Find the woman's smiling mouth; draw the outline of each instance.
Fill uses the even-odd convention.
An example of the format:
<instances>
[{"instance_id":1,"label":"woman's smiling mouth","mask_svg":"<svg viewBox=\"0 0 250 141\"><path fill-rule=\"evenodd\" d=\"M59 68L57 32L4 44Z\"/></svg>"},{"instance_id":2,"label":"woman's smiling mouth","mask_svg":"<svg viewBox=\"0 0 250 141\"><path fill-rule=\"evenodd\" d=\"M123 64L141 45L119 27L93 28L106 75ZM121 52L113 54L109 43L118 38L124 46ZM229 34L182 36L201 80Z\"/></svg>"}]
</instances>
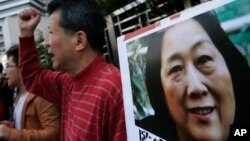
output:
<instances>
[{"instance_id":1,"label":"woman's smiling mouth","mask_svg":"<svg viewBox=\"0 0 250 141\"><path fill-rule=\"evenodd\" d=\"M188 111L194 114L202 115L206 115L212 113L215 108L216 107L211 106L207 106L205 107L201 107L189 108Z\"/></svg>"},{"instance_id":2,"label":"woman's smiling mouth","mask_svg":"<svg viewBox=\"0 0 250 141\"><path fill-rule=\"evenodd\" d=\"M188 112L191 113L192 116L200 122L203 123L209 123L211 121L211 117L214 110L215 110L215 106L202 106L204 107L200 107L188 108Z\"/></svg>"}]
</instances>

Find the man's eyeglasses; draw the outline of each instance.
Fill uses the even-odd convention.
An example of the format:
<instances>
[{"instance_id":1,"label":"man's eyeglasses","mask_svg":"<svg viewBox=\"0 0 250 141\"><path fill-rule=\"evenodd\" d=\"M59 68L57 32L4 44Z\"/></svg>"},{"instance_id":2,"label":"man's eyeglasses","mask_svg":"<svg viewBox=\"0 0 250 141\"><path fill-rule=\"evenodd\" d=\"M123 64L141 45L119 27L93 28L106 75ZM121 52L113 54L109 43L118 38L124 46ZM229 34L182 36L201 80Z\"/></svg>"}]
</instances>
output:
<instances>
[{"instance_id":1,"label":"man's eyeglasses","mask_svg":"<svg viewBox=\"0 0 250 141\"><path fill-rule=\"evenodd\" d=\"M6 65L6 68L17 67L16 65Z\"/></svg>"}]
</instances>

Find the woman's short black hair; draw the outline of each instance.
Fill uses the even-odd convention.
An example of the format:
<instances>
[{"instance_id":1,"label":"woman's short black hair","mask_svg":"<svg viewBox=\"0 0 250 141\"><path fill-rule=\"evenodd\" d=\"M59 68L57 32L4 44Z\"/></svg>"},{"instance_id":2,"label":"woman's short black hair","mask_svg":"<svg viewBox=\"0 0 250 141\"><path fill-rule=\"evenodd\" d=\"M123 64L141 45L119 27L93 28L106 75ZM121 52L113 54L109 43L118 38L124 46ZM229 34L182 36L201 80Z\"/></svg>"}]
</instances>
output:
<instances>
[{"instance_id":1,"label":"woman's short black hair","mask_svg":"<svg viewBox=\"0 0 250 141\"><path fill-rule=\"evenodd\" d=\"M250 69L248 63L246 59L239 51L234 45L228 37L228 36L221 27L219 22L217 18L211 13L207 13L200 16L195 17L194 19L202 26L209 36L213 42L216 47L222 55L226 63L232 79L235 97L236 103L236 110L234 123L237 124L249 124L250 122L250 110L246 110L245 108L250 106L247 93L250 93L250 89L249 85L250 81Z\"/></svg>"},{"instance_id":2,"label":"woman's short black hair","mask_svg":"<svg viewBox=\"0 0 250 141\"><path fill-rule=\"evenodd\" d=\"M232 79L235 97L236 103L236 107L234 124L250 124L250 110L246 110L245 108L250 106L249 99L247 98L250 91L250 85L249 87L250 79L250 69L248 64L246 60L230 40L227 35L221 27L219 21L213 13L207 12L192 18L200 24L207 33L216 47L222 55L226 63ZM150 38L147 55L146 76L146 83L150 101L155 111L156 116L154 116L156 124L154 125L159 125L158 130L153 130L153 133L165 139L172 140L177 140L174 122L167 108L163 89L161 82L160 76L161 60L161 45L163 36L165 29L150 35ZM147 125L144 125L142 120L142 127L147 127ZM165 108L167 110L161 110Z\"/></svg>"}]
</instances>

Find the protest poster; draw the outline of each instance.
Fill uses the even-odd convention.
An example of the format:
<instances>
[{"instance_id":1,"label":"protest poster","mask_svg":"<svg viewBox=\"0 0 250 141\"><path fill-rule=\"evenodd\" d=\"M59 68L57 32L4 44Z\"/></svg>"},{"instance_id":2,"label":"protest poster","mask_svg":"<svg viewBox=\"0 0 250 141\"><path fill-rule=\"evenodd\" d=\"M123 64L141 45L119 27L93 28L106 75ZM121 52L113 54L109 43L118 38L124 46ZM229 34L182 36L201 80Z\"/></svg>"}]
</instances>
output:
<instances>
[{"instance_id":1,"label":"protest poster","mask_svg":"<svg viewBox=\"0 0 250 141\"><path fill-rule=\"evenodd\" d=\"M229 140L231 135L230 126L235 125L249 125L250 114L250 110L245 108L250 106L247 97L250 91L249 83L250 79L250 71L249 67L250 53L250 48L249 29L250 19L249 14L243 14L234 16L229 12L228 16L223 17L222 13L237 7L239 1L227 0L213 0L185 10L148 26L122 36L118 38L118 53L122 80L126 122L128 141L162 141L191 140L218 140L222 141Z\"/></svg>"}]
</instances>

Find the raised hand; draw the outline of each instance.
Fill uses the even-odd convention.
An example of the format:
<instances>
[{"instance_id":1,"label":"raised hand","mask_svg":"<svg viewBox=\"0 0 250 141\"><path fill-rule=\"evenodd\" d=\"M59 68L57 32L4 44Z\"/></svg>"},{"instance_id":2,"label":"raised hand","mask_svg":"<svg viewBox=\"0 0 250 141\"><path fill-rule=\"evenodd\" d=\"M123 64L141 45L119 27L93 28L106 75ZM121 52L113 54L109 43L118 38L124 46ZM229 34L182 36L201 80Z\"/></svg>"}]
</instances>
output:
<instances>
[{"instance_id":1,"label":"raised hand","mask_svg":"<svg viewBox=\"0 0 250 141\"><path fill-rule=\"evenodd\" d=\"M30 9L26 9L19 13L18 19L20 32L20 37L29 37L34 35L34 30L35 30L37 26L40 21L41 17L41 13L37 10L33 8L28 8Z\"/></svg>"}]
</instances>

